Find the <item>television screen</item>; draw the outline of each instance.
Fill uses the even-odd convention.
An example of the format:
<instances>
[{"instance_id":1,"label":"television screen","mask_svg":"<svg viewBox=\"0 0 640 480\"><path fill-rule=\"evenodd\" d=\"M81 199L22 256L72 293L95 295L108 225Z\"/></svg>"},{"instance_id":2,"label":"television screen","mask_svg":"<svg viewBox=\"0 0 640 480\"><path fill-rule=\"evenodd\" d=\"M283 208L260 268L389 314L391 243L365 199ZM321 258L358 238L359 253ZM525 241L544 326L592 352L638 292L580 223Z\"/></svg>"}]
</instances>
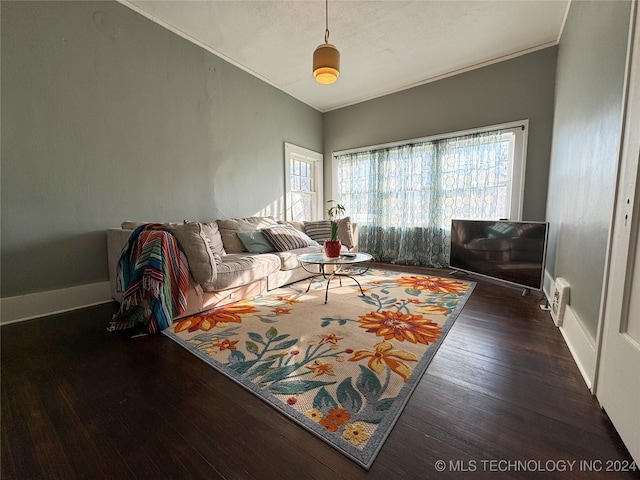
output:
<instances>
[{"instance_id":1,"label":"television screen","mask_svg":"<svg viewBox=\"0 0 640 480\"><path fill-rule=\"evenodd\" d=\"M500 280L530 289L542 290L548 230L548 222L507 221L467 220L453 219L451 230L451 245L450 266L456 269Z\"/></svg>"}]
</instances>

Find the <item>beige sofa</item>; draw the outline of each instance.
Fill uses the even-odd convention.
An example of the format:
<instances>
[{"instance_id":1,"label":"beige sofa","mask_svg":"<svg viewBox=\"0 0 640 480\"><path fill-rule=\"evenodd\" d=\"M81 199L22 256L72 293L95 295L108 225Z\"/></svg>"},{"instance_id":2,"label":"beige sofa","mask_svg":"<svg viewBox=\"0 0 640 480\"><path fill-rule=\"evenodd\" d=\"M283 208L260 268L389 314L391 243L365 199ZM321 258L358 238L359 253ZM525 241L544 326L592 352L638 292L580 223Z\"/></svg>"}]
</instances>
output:
<instances>
[{"instance_id":1,"label":"beige sofa","mask_svg":"<svg viewBox=\"0 0 640 480\"><path fill-rule=\"evenodd\" d=\"M220 219L213 222L198 222L168 223L162 224L171 231L184 251L189 264L190 274L190 285L187 297L187 309L175 319L190 315L268 291L311 276L298 262L297 255L309 252L322 252L322 240L327 236L327 221L315 222L279 222L272 217L248 217L231 219ZM117 291L116 281L117 265L123 248L132 232L144 222L123 222L120 228L107 229L108 262L112 297L118 302L122 302L122 292ZM339 221L339 236L345 249L357 251L357 225L346 218ZM303 241L297 240L298 234Z\"/></svg>"}]
</instances>

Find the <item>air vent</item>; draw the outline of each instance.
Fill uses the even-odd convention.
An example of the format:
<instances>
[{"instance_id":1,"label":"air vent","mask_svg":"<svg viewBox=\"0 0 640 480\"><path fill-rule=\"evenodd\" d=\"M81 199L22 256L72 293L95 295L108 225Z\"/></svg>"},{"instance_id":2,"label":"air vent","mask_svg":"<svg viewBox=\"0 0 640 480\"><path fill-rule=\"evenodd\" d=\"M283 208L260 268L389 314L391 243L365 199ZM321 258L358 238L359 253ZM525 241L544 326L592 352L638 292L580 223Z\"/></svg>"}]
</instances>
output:
<instances>
[{"instance_id":1,"label":"air vent","mask_svg":"<svg viewBox=\"0 0 640 480\"><path fill-rule=\"evenodd\" d=\"M550 312L556 326L560 327L562 325L566 306L569 302L570 298L570 286L567 280L561 277L555 279L551 297L551 307Z\"/></svg>"}]
</instances>

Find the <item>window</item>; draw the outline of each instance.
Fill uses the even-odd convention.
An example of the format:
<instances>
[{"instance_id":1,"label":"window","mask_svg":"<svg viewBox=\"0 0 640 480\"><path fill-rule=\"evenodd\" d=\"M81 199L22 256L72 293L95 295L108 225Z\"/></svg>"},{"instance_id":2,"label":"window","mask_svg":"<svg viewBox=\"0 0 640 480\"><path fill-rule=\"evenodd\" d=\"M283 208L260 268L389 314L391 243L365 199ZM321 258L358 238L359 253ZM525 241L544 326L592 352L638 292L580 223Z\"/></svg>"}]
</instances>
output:
<instances>
[{"instance_id":1,"label":"window","mask_svg":"<svg viewBox=\"0 0 640 480\"><path fill-rule=\"evenodd\" d=\"M493 219L508 218L516 220L521 218L521 195L512 195L516 137L522 129L515 130L495 132L478 136L474 135L442 140L436 144L441 170L442 186L442 196L445 200L444 214L448 225L451 218L475 219ZM520 191L519 184L515 191Z\"/></svg>"},{"instance_id":2,"label":"window","mask_svg":"<svg viewBox=\"0 0 640 480\"><path fill-rule=\"evenodd\" d=\"M380 260L438 266L447 266L451 218L478 219L521 218L523 181L527 121L475 131L463 132L440 138L433 137L335 154L335 161L339 201L345 206L353 220L359 224L361 249L373 254Z\"/></svg>"},{"instance_id":3,"label":"window","mask_svg":"<svg viewBox=\"0 0 640 480\"><path fill-rule=\"evenodd\" d=\"M285 209L285 216L286 220L308 221L320 219L322 215L321 202L321 192L322 154L285 142L285 188L286 192Z\"/></svg>"}]
</instances>

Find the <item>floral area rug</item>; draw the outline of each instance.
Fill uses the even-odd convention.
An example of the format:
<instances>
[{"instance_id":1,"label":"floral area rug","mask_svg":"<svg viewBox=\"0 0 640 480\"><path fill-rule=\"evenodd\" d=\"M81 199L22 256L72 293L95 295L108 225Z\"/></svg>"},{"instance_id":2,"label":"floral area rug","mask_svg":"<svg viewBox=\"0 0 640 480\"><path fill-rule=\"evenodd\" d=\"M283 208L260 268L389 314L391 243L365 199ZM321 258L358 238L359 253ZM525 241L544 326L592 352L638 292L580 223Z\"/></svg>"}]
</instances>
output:
<instances>
[{"instance_id":1,"label":"floral area rug","mask_svg":"<svg viewBox=\"0 0 640 480\"><path fill-rule=\"evenodd\" d=\"M318 436L368 470L432 358L474 288L475 283L449 279L378 270L370 270L358 279L364 290L364 298L354 281L344 277L341 287L337 279L332 280L327 305L324 301L326 281L316 278L307 294L307 280L176 322L163 332L203 360Z\"/></svg>"}]
</instances>

